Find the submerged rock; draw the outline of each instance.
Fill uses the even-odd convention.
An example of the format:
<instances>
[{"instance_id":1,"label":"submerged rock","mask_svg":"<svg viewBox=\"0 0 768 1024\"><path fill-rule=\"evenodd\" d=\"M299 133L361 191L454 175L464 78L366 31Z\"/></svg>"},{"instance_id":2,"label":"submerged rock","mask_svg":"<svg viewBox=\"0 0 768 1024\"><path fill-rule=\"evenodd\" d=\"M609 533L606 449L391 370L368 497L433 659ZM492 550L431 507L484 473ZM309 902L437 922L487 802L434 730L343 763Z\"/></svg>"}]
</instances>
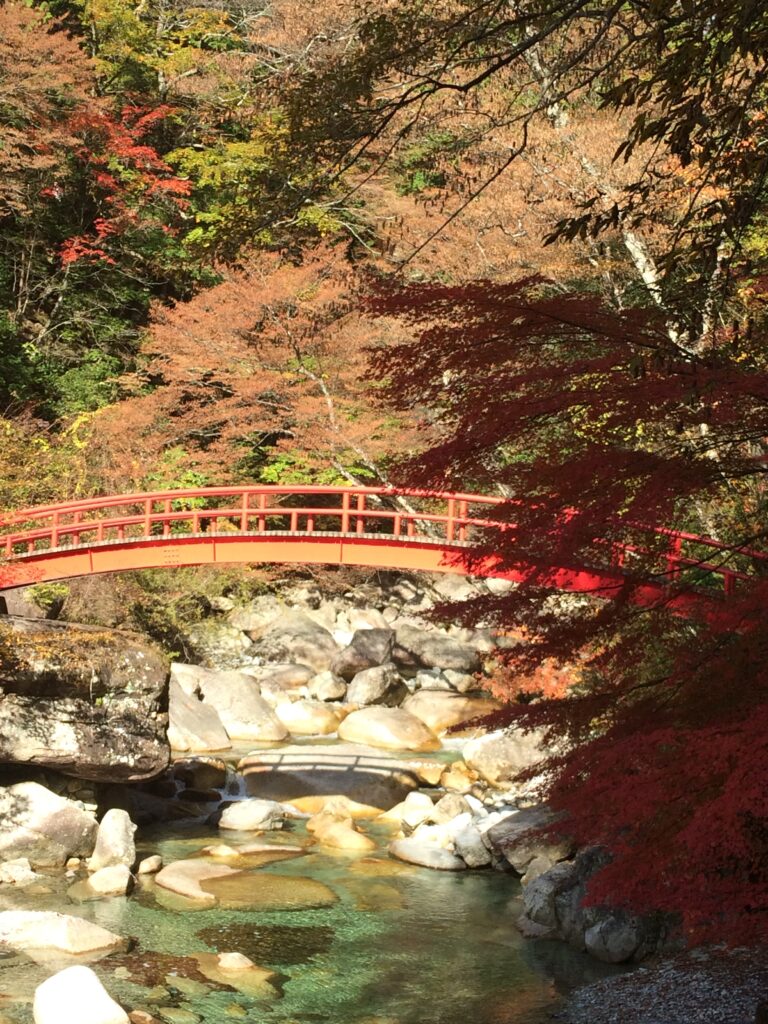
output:
<instances>
[{"instance_id":1,"label":"submerged rock","mask_svg":"<svg viewBox=\"0 0 768 1024\"><path fill-rule=\"evenodd\" d=\"M35 991L33 1010L35 1024L130 1024L128 1015L110 996L94 972L86 966L76 965L61 971L44 981Z\"/></svg>"},{"instance_id":2,"label":"submerged rock","mask_svg":"<svg viewBox=\"0 0 768 1024\"><path fill-rule=\"evenodd\" d=\"M281 924L280 925L230 923L205 928L197 933L198 937L209 946L220 949L235 948L257 962L280 965L290 965L308 963L314 956L329 951L334 938L334 929L327 925L304 925L300 926Z\"/></svg>"},{"instance_id":3,"label":"submerged rock","mask_svg":"<svg viewBox=\"0 0 768 1024\"><path fill-rule=\"evenodd\" d=\"M192 858L187 860L177 861L163 867L155 878L157 885L177 894L204 904L214 905L217 901L215 895L201 888L201 883L212 879L235 875L241 873L236 869L224 864L218 864L206 859Z\"/></svg>"},{"instance_id":4,"label":"submerged rock","mask_svg":"<svg viewBox=\"0 0 768 1024\"><path fill-rule=\"evenodd\" d=\"M73 955L88 954L98 954L105 956L112 952L126 950L129 944L127 940L89 921L73 916L47 911L0 911L0 944L20 951L54 951Z\"/></svg>"},{"instance_id":5,"label":"submerged rock","mask_svg":"<svg viewBox=\"0 0 768 1024\"><path fill-rule=\"evenodd\" d=\"M276 986L278 975L270 969L262 967L254 963L248 958L237 952L218 953L198 953L194 955L202 975L217 984L229 986L254 999L277 998L280 994Z\"/></svg>"}]
</instances>

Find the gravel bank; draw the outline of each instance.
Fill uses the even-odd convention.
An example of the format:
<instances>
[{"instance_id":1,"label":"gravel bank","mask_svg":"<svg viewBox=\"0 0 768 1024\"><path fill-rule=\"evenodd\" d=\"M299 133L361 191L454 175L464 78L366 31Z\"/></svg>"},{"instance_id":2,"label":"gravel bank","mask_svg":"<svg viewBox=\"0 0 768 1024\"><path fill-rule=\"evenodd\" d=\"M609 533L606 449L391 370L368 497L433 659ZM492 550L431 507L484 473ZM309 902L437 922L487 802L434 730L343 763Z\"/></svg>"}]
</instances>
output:
<instances>
[{"instance_id":1,"label":"gravel bank","mask_svg":"<svg viewBox=\"0 0 768 1024\"><path fill-rule=\"evenodd\" d=\"M768 998L768 951L764 948L730 950L700 949L666 960L655 966L640 968L628 974L589 985L575 993L556 1019L566 1024L754 1024L757 1003Z\"/></svg>"}]
</instances>

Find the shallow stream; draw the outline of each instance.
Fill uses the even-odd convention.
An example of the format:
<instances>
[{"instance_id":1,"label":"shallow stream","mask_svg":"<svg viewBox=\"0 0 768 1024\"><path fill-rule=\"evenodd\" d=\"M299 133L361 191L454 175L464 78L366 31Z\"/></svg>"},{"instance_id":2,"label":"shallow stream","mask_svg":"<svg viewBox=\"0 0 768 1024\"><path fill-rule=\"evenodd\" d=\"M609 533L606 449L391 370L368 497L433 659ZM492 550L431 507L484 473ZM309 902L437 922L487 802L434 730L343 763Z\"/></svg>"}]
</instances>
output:
<instances>
[{"instance_id":1,"label":"shallow stream","mask_svg":"<svg viewBox=\"0 0 768 1024\"><path fill-rule=\"evenodd\" d=\"M559 943L525 941L516 930L519 884L515 877L492 870L440 872L401 863L387 856L388 830L363 820L361 828L380 842L375 852L354 854L312 846L303 854L266 863L271 855L247 856L234 864L244 872L223 882L204 883L220 900L215 908L202 908L157 886L151 877L142 880L131 895L77 903L67 894L75 879L53 874L25 889L2 888L1 909L55 910L83 916L137 942L133 952L107 957L93 965L110 993L128 1009L143 1008L171 1024L225 1024L234 1020L299 1024L539 1024L551 1019L563 995L574 986L606 975L611 970ZM140 855L159 852L166 863L199 854L204 846L224 842L233 847L255 842L305 846L311 842L302 821L291 821L288 829L256 837L251 833L221 833L210 825L147 831L139 836ZM0 959L0 1023L30 1024L33 988L53 970L20 954ZM209 978L194 954L239 951L275 975L248 981L244 989Z\"/></svg>"}]
</instances>

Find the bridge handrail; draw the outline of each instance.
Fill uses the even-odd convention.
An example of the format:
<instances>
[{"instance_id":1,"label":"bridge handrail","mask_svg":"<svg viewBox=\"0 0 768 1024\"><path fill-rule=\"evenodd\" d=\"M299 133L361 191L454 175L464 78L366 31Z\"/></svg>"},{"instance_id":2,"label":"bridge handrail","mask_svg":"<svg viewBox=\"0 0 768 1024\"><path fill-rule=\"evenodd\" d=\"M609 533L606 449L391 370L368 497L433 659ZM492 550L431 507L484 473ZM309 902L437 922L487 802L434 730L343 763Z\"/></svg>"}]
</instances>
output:
<instances>
[{"instance_id":1,"label":"bridge handrail","mask_svg":"<svg viewBox=\"0 0 768 1024\"><path fill-rule=\"evenodd\" d=\"M197 488L169 489L151 492L128 492L117 495L100 496L31 507L0 515L0 527L50 515L58 512L94 510L134 503L202 498L268 494L287 495L366 495L395 498L411 498L453 500L492 505L509 504L509 499L495 496L427 489L361 486L307 485L239 485Z\"/></svg>"},{"instance_id":2,"label":"bridge handrail","mask_svg":"<svg viewBox=\"0 0 768 1024\"><path fill-rule=\"evenodd\" d=\"M118 530L118 541L140 539L123 535L126 529L143 526L143 537L152 541L159 523L163 526L163 536L171 535L171 524L187 521L192 527L187 537L201 532L201 522L212 521L216 535L218 519L239 518L240 526L231 532L248 533L252 522L258 521L258 533L274 532L267 522L270 517L290 517L290 531L305 536L328 536L333 531L317 527L317 518L338 517L341 536L366 533L366 520L392 521L391 535L404 540L418 539L449 546L468 543L467 528L514 530L515 523L469 513L477 509L523 506L521 500L466 492L380 486L288 485L238 485L173 489L105 495L25 508L0 515L1 548L10 559L59 550L59 539L75 537L70 549L111 541L103 533ZM687 532L623 521L616 525L668 540L668 546L659 552L625 540L604 541L612 549L608 560L630 576L623 559L629 554L654 554L664 559L664 568L657 574L673 581L682 570L694 568L722 578L724 590L730 594L738 581L750 578L748 573L724 564L715 564L684 552L683 544L691 544L715 552L766 562L768 553ZM370 498L444 502L445 511L402 508L371 507ZM317 504L294 506L278 503L282 498L336 497L340 501L328 506ZM211 501L233 498L238 504L230 506L173 508L175 502ZM440 536L425 536L418 524L444 525ZM564 527L579 517L578 509L566 513ZM98 515L111 509L123 509L122 515ZM82 535L96 530L96 539L81 540ZM27 545L27 552L15 550L20 545ZM47 548L38 543L48 540Z\"/></svg>"}]
</instances>

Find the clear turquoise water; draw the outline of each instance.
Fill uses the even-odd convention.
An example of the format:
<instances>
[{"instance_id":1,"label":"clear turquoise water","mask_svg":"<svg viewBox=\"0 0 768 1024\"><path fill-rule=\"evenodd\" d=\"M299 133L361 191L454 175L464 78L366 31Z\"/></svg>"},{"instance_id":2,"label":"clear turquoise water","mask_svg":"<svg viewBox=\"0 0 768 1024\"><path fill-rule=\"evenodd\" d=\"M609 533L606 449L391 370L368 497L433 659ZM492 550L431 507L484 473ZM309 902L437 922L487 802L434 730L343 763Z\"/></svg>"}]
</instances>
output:
<instances>
[{"instance_id":1,"label":"clear turquoise water","mask_svg":"<svg viewBox=\"0 0 768 1024\"><path fill-rule=\"evenodd\" d=\"M112 995L128 1008L145 1008L179 1024L200 1020L213 1024L242 1020L290 1024L539 1024L552 1019L562 994L573 985L607 973L587 957L557 944L525 941L516 930L519 885L515 878L492 870L445 873L393 863L386 854L386 833L380 832L380 849L366 857L312 849L307 855L248 871L240 888L256 893L265 873L295 880L308 877L325 883L337 897L334 905L311 909L195 909L185 901L170 899L150 881L130 896L76 904L67 901L64 879L50 878L49 893L22 891L2 898L2 905L73 912L138 941L137 952L126 959L107 958L94 966ZM183 978L192 960L165 960L159 977L144 977L144 965L153 965L153 953L182 959L204 951L240 950L278 974L279 997L254 999L232 991L216 991L198 978ZM32 1021L29 1000L35 985L51 971L18 956L0 962L0 1013L15 1024ZM143 835L142 851L161 852L166 862L196 854L205 844L222 841L217 829L199 829ZM302 822L291 831L258 838L279 843L307 840ZM225 842L237 845L228 832Z\"/></svg>"}]
</instances>

